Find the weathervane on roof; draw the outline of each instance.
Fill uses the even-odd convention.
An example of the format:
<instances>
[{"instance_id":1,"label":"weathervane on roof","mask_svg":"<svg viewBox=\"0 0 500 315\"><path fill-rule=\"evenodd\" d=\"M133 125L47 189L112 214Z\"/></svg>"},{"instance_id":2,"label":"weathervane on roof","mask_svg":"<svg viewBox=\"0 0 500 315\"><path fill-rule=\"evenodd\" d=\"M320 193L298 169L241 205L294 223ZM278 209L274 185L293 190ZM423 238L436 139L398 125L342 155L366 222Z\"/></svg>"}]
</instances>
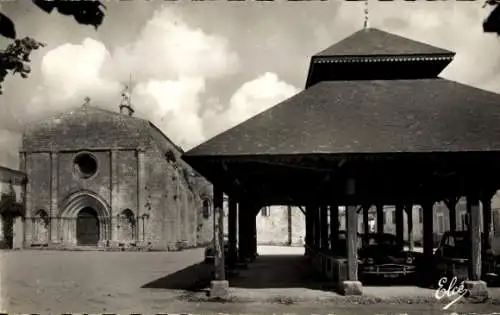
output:
<instances>
[{"instance_id":1,"label":"weathervane on roof","mask_svg":"<svg viewBox=\"0 0 500 315\"><path fill-rule=\"evenodd\" d=\"M90 97L86 96L84 99L84 103L83 106L88 106L90 103L90 99L91 101Z\"/></svg>"},{"instance_id":2,"label":"weathervane on roof","mask_svg":"<svg viewBox=\"0 0 500 315\"><path fill-rule=\"evenodd\" d=\"M132 116L135 111L132 107L131 99L132 89L132 76L130 73L129 80L129 84L125 85L124 89L121 94L122 98L119 108L120 108L120 113L124 114L126 111L128 116Z\"/></svg>"},{"instance_id":3,"label":"weathervane on roof","mask_svg":"<svg viewBox=\"0 0 500 315\"><path fill-rule=\"evenodd\" d=\"M368 0L363 1L365 2L364 13L364 27L363 27L364 29L368 28L369 16L369 11Z\"/></svg>"}]
</instances>

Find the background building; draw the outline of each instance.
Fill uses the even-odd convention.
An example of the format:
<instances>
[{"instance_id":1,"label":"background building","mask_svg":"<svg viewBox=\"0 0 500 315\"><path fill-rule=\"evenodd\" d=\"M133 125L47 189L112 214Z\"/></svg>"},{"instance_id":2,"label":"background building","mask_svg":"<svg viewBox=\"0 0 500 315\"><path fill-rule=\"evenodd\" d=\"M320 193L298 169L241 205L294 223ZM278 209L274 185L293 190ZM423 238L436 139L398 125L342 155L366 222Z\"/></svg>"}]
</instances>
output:
<instances>
[{"instance_id":1,"label":"background building","mask_svg":"<svg viewBox=\"0 0 500 315\"><path fill-rule=\"evenodd\" d=\"M125 97L118 113L89 105L89 100L81 107L32 124L26 128L20 153L21 169L27 176L24 234L25 247L71 247L85 245L103 247L145 247L158 250L174 249L180 246L188 247L208 242L211 236L202 225L209 222L203 211L203 203L211 203L211 185L181 160L182 150L150 122L133 116L133 109Z\"/></svg>"},{"instance_id":2,"label":"background building","mask_svg":"<svg viewBox=\"0 0 500 315\"><path fill-rule=\"evenodd\" d=\"M17 248L21 248L23 243L22 217L24 216L23 197L24 185L26 182L25 175L21 172L0 166L0 248L4 249Z\"/></svg>"}]
</instances>

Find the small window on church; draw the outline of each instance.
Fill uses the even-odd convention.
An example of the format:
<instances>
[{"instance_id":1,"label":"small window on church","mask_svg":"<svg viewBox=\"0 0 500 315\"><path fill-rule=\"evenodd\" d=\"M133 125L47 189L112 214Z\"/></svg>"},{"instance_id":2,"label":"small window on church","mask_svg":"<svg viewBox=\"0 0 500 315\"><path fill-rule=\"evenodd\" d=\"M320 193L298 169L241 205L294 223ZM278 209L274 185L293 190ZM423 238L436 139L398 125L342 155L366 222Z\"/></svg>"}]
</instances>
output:
<instances>
[{"instance_id":1,"label":"small window on church","mask_svg":"<svg viewBox=\"0 0 500 315\"><path fill-rule=\"evenodd\" d=\"M209 219L211 214L211 204L209 200L208 199L204 199L203 202L203 207L202 212L204 220L205 219Z\"/></svg>"},{"instance_id":2,"label":"small window on church","mask_svg":"<svg viewBox=\"0 0 500 315\"><path fill-rule=\"evenodd\" d=\"M82 178L88 178L94 175L97 171L97 161L94 156L88 153L81 153L75 157L74 162L76 169Z\"/></svg>"}]
</instances>

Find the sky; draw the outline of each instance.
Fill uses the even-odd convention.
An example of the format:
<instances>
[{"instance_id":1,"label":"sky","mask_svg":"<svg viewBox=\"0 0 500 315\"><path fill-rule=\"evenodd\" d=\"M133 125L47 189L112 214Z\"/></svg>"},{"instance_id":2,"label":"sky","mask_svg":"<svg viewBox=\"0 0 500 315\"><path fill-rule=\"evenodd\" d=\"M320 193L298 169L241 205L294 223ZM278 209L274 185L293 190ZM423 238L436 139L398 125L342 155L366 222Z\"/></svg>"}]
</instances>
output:
<instances>
[{"instance_id":1,"label":"sky","mask_svg":"<svg viewBox=\"0 0 500 315\"><path fill-rule=\"evenodd\" d=\"M9 76L4 85L4 95L0 95L0 165L18 169L18 154L24 124L83 105L85 96L91 97L91 105L117 111L122 90L132 77L132 100L137 116L152 121L176 143L187 150L303 90L311 56L338 41L363 28L365 3L338 0L294 2L216 1L116 1L108 0L104 24L97 30L90 26L79 25L72 18L54 13L46 14L27 1L1 2L0 9L16 22L18 36L31 36L48 45L33 54L29 79ZM383 2L371 0L368 4L369 26L457 52L454 62L440 75L445 78L500 93L500 37L482 32L482 22L491 9L482 7L483 1L464 2L456 1L429 2L424 0ZM0 39L0 44L3 48L8 42Z\"/></svg>"}]
</instances>

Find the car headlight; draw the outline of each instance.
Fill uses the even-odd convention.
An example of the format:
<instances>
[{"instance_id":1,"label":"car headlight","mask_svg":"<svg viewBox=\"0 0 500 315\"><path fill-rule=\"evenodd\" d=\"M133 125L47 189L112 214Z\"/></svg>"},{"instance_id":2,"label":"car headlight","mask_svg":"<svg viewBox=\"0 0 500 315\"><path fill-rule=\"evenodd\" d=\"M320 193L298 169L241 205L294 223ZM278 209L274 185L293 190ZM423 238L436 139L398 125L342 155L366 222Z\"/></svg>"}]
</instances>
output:
<instances>
[{"instance_id":1,"label":"car headlight","mask_svg":"<svg viewBox=\"0 0 500 315\"><path fill-rule=\"evenodd\" d=\"M367 264L373 264L374 263L374 259L372 258L367 258L366 261Z\"/></svg>"},{"instance_id":2,"label":"car headlight","mask_svg":"<svg viewBox=\"0 0 500 315\"><path fill-rule=\"evenodd\" d=\"M365 268L367 271L371 271L375 270L375 267L374 266L368 266Z\"/></svg>"},{"instance_id":3,"label":"car headlight","mask_svg":"<svg viewBox=\"0 0 500 315\"><path fill-rule=\"evenodd\" d=\"M413 262L413 257L409 256L406 258L406 264L412 264Z\"/></svg>"}]
</instances>

